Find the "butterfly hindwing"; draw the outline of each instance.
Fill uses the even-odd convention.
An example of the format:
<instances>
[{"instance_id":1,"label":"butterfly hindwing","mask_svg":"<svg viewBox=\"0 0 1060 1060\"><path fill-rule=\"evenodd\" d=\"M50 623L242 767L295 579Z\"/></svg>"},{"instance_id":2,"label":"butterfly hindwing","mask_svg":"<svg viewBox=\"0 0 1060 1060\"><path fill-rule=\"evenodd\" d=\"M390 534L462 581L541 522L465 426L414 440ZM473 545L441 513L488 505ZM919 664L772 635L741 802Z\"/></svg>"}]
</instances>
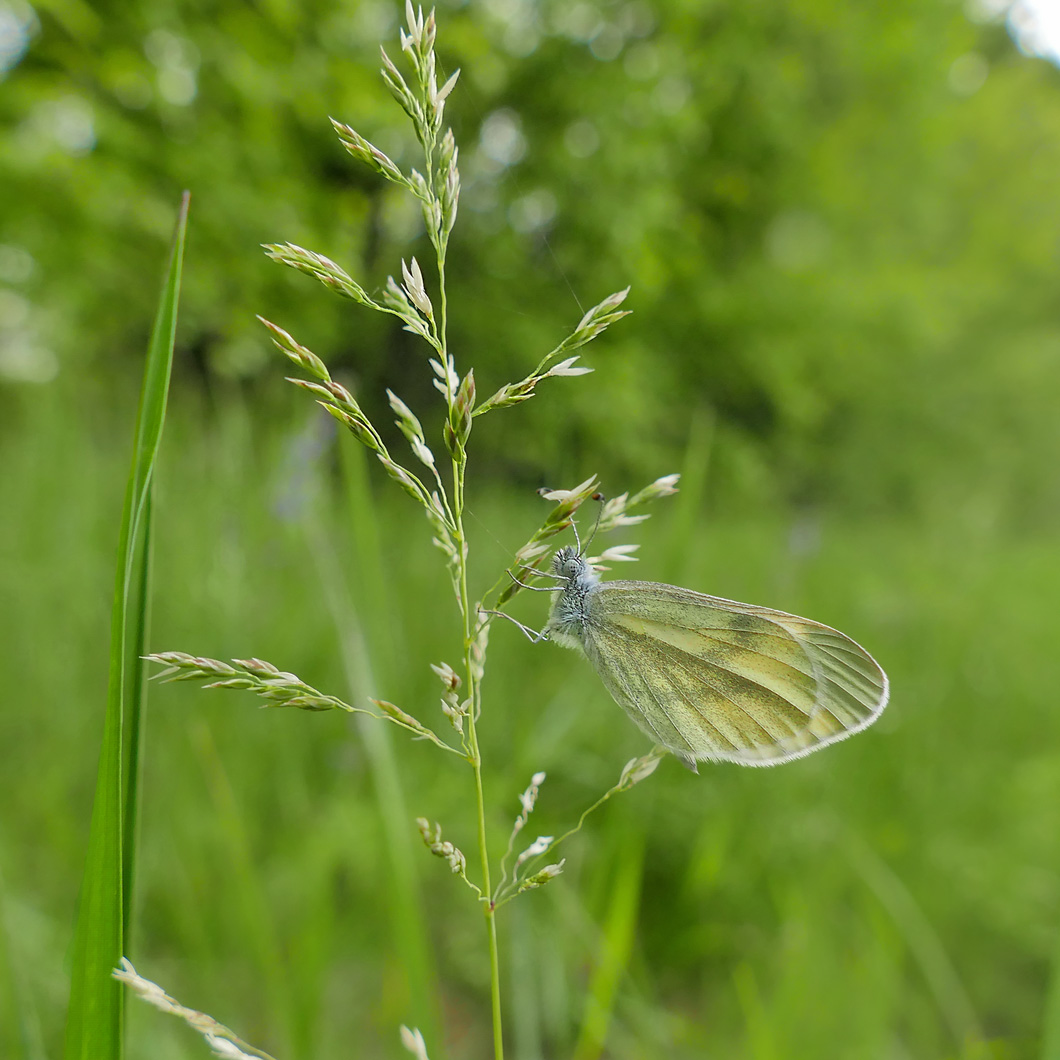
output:
<instances>
[{"instance_id":1,"label":"butterfly hindwing","mask_svg":"<svg viewBox=\"0 0 1060 1060\"><path fill-rule=\"evenodd\" d=\"M864 649L836 630L796 616L657 583L618 581L595 586L586 611L583 646L611 694L647 734L684 758L730 760L749 765L769 765L795 758L870 725L887 702L887 682L882 670Z\"/></svg>"}]
</instances>

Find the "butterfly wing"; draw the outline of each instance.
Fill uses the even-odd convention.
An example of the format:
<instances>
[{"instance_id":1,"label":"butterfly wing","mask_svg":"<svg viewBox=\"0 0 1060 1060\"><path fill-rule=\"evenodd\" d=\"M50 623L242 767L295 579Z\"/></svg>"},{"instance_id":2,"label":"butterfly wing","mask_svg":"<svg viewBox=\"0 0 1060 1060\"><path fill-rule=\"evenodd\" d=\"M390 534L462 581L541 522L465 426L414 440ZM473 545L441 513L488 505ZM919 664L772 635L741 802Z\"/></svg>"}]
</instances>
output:
<instances>
[{"instance_id":1,"label":"butterfly wing","mask_svg":"<svg viewBox=\"0 0 1060 1060\"><path fill-rule=\"evenodd\" d=\"M888 679L876 661L852 639L822 624L782 612L705 595L668 585L633 580L598 584L587 609L581 645L613 697L648 735L691 765L698 759L728 760L747 765L771 765L799 757L865 728L881 713L888 699Z\"/></svg>"}]
</instances>

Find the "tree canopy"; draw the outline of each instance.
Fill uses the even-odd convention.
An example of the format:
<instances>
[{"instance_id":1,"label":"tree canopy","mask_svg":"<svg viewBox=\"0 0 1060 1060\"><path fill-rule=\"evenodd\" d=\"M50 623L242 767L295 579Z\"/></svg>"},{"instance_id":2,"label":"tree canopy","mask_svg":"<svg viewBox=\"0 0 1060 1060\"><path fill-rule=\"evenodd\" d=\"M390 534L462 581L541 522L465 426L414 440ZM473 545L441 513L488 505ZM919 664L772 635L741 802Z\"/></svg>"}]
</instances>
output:
<instances>
[{"instance_id":1,"label":"tree canopy","mask_svg":"<svg viewBox=\"0 0 1060 1060\"><path fill-rule=\"evenodd\" d=\"M1049 475L1060 386L1056 279L1060 157L1060 73L1047 61L1022 56L998 22L975 22L949 0L789 0L444 3L442 59L463 74L447 113L457 132L465 189L452 252L454 346L486 389L539 358L590 303L628 283L633 316L587 357L597 374L570 391L571 414L559 417L532 402L494 427L523 459L493 472L529 482L587 463L649 475L683 449L695 417L712 418L726 444L717 446L717 489L762 490L803 504L837 500L872 507L958 501L988 483L1009 492L1017 515L1056 517L1057 497ZM176 385L225 393L231 379L267 388L280 377L254 313L266 312L354 381L370 406L388 385L410 399L410 337L264 259L258 244L288 240L333 257L368 286L378 286L422 245L419 220L376 176L345 156L326 119L346 121L399 160L410 147L397 108L377 80L379 42L392 38L398 7L387 2L141 3L9 5L0 166L0 403L24 381L120 377L141 351L154 293L141 279L152 272L183 186L194 194Z\"/></svg>"}]
</instances>

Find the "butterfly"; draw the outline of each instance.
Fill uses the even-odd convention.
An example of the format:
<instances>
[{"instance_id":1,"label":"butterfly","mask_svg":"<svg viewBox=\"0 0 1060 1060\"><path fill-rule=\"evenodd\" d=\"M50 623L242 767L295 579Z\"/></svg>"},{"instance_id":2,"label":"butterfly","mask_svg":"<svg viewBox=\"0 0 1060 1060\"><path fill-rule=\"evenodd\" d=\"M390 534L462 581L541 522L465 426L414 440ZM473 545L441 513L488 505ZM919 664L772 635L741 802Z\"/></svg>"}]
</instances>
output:
<instances>
[{"instance_id":1,"label":"butterfly","mask_svg":"<svg viewBox=\"0 0 1060 1060\"><path fill-rule=\"evenodd\" d=\"M720 598L665 584L631 580L603 582L577 547L564 547L555 554L551 571L558 581L548 622L539 636L584 653L615 700L652 740L666 748L695 773L697 760L729 761L750 766L773 765L796 759L862 730L879 717L889 698L888 676L868 652L846 635L820 623L775 610Z\"/></svg>"}]
</instances>

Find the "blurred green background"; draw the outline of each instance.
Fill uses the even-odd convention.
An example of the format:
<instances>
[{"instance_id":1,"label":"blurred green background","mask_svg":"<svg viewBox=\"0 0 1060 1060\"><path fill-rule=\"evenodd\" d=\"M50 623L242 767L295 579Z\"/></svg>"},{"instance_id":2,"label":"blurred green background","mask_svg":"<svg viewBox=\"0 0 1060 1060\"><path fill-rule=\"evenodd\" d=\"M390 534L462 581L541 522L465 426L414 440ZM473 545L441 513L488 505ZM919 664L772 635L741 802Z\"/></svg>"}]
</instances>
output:
<instances>
[{"instance_id":1,"label":"blurred green background","mask_svg":"<svg viewBox=\"0 0 1060 1060\"><path fill-rule=\"evenodd\" d=\"M643 556L634 574L811 615L863 641L892 674L892 707L864 736L778 770L707 767L695 778L672 763L601 812L569 847L566 877L516 903L501 921L511 1057L1060 1058L1060 562L1060 292L1060 71L1009 35L1028 20L999 3L826 0L486 0L440 6L440 60L463 75L446 111L460 143L464 193L450 260L451 347L485 394L526 372L601 297L630 283L632 315L583 353L595 375L546 383L536 400L476 422L470 491L482 589L544 514L534 489L599 475L612 494L680 469L686 488L634 534ZM193 191L177 362L159 480L153 646L220 657L260 655L343 697L373 691L436 724L438 687L426 663L459 654L451 597L425 524L292 387L253 314L261 312L317 351L388 430L384 387L394 388L436 433L439 406L413 338L263 257L259 243L289 240L333 257L372 290L413 253L430 260L415 209L342 153L326 117L348 122L407 167L416 147L377 75L379 42L396 52L398 5L367 0L137 3L3 0L0 4L0 640L6 695L0 718L0 1055L35 1060L60 1052L69 942L101 733L113 558L142 357L181 188ZM178 687L154 691L148 725L139 924L131 953L142 972L281 1057L399 1056L395 1025L445 1026L431 1057L481 1057L488 1051L488 978L480 920L460 884L420 849L411 818L429 815L472 857L470 779L454 760L333 717L256 711L250 697ZM482 733L498 854L532 772L549 772L530 832L560 831L646 747L581 660L495 628ZM131 1006L133 1056L201 1057L204 1047L174 1020ZM403 863L420 875L413 895L394 884ZM545 603L525 600L519 617L540 626ZM380 821L409 821L407 850ZM413 967L419 925L430 943Z\"/></svg>"}]
</instances>

